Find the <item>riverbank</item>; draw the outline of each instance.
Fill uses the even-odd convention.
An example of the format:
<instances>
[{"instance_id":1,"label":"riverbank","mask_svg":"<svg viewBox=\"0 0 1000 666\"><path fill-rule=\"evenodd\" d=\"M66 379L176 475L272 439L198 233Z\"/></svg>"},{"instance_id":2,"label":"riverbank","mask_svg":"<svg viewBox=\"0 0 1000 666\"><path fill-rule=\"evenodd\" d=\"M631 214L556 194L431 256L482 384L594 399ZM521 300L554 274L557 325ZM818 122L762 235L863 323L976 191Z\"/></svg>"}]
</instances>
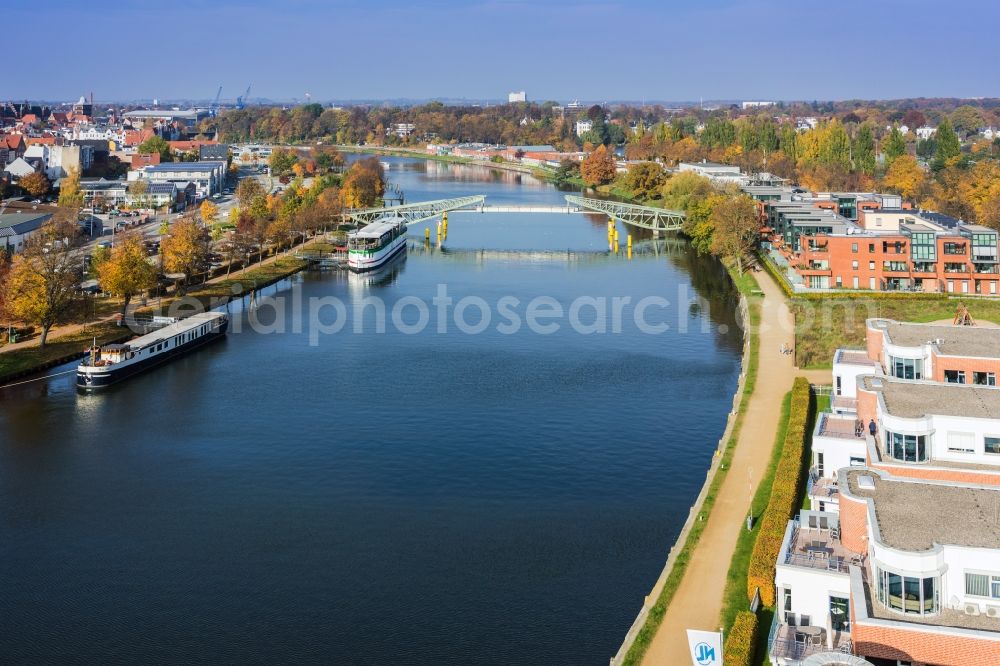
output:
<instances>
[{"instance_id":1,"label":"riverbank","mask_svg":"<svg viewBox=\"0 0 1000 666\"><path fill-rule=\"evenodd\" d=\"M123 342L133 337L133 333L117 325L113 316L101 320L69 325L53 330L51 339L44 348L39 348L34 340L0 348L0 389L4 385L81 358L85 349L95 341L99 344ZM171 304L183 298L195 298L206 308L218 307L291 276L307 267L308 262L287 254L277 254L226 275L219 276L188 288L185 294L176 294L138 308L136 314L154 314L166 312ZM321 249L326 246L323 240L316 238L299 245L299 249Z\"/></svg>"}]
</instances>

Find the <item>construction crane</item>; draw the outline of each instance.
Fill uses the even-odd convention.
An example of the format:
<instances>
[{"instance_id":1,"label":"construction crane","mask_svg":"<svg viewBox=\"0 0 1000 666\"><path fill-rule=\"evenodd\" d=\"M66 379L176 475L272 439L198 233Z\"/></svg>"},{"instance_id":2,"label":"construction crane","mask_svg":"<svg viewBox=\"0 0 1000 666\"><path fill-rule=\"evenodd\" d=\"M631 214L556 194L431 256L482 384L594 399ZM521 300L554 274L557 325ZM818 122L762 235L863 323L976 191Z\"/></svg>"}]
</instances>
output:
<instances>
[{"instance_id":1,"label":"construction crane","mask_svg":"<svg viewBox=\"0 0 1000 666\"><path fill-rule=\"evenodd\" d=\"M244 109L248 101L252 85L252 83L248 85L248 86L244 94L236 98L236 109Z\"/></svg>"},{"instance_id":2,"label":"construction crane","mask_svg":"<svg viewBox=\"0 0 1000 666\"><path fill-rule=\"evenodd\" d=\"M223 88L220 84L217 93L210 107L210 114L213 116L217 116L219 109L219 102L221 94Z\"/></svg>"}]
</instances>

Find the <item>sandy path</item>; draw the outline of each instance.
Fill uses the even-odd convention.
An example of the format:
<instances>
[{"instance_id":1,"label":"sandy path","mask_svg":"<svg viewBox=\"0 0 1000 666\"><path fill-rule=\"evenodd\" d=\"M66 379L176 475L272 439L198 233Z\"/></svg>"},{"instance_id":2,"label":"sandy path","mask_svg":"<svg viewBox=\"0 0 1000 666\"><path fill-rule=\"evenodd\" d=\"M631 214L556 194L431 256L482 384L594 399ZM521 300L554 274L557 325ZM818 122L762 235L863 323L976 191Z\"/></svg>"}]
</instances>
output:
<instances>
[{"instance_id":1,"label":"sandy path","mask_svg":"<svg viewBox=\"0 0 1000 666\"><path fill-rule=\"evenodd\" d=\"M739 532L744 527L748 506L748 468L755 489L770 457L783 399L798 373L793 364L794 356L779 353L782 344L793 345L792 318L781 291L765 273L760 273L758 280L765 297L762 303L758 375L733 456L731 472L727 475L687 570L644 659L643 664L659 666L681 666L691 663L685 629L718 630L726 577ZM811 378L824 378L823 383L830 383L830 370L807 372Z\"/></svg>"}]
</instances>

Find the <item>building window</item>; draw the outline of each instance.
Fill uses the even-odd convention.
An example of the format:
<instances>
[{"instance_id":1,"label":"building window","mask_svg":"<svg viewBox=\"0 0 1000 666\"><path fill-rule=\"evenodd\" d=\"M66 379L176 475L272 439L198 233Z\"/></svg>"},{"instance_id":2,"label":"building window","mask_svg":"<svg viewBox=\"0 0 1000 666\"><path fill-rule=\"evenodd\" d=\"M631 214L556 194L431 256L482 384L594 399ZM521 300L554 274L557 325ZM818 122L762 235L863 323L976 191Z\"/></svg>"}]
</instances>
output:
<instances>
[{"instance_id":1,"label":"building window","mask_svg":"<svg viewBox=\"0 0 1000 666\"><path fill-rule=\"evenodd\" d=\"M973 372L973 383L979 385L992 386L996 386L996 374L993 372L977 372Z\"/></svg>"},{"instance_id":2,"label":"building window","mask_svg":"<svg viewBox=\"0 0 1000 666\"><path fill-rule=\"evenodd\" d=\"M945 242L943 249L944 254L953 255L960 255L965 254L965 243Z\"/></svg>"},{"instance_id":3,"label":"building window","mask_svg":"<svg viewBox=\"0 0 1000 666\"><path fill-rule=\"evenodd\" d=\"M966 374L964 371L954 370L945 370L944 373L945 381L949 383L966 384Z\"/></svg>"},{"instance_id":4,"label":"building window","mask_svg":"<svg viewBox=\"0 0 1000 666\"><path fill-rule=\"evenodd\" d=\"M916 380L922 379L922 359L903 359L890 357L889 369L892 376L898 378Z\"/></svg>"},{"instance_id":5,"label":"building window","mask_svg":"<svg viewBox=\"0 0 1000 666\"><path fill-rule=\"evenodd\" d=\"M911 463L918 462L927 462L926 435L907 435L886 431L886 452L892 458L899 461Z\"/></svg>"},{"instance_id":6,"label":"building window","mask_svg":"<svg viewBox=\"0 0 1000 666\"><path fill-rule=\"evenodd\" d=\"M857 260L853 260L855 261L852 261L852 268L853 270L857 270L859 267L859 263Z\"/></svg>"},{"instance_id":7,"label":"building window","mask_svg":"<svg viewBox=\"0 0 1000 666\"><path fill-rule=\"evenodd\" d=\"M1000 437L990 436L986 436L984 439L984 452L990 454L1000 454Z\"/></svg>"},{"instance_id":8,"label":"building window","mask_svg":"<svg viewBox=\"0 0 1000 666\"><path fill-rule=\"evenodd\" d=\"M869 253L875 253L875 244L873 243L869 243L868 249Z\"/></svg>"},{"instance_id":9,"label":"building window","mask_svg":"<svg viewBox=\"0 0 1000 666\"><path fill-rule=\"evenodd\" d=\"M875 263L874 261L870 261L869 264L869 270L875 271Z\"/></svg>"},{"instance_id":10,"label":"building window","mask_svg":"<svg viewBox=\"0 0 1000 666\"><path fill-rule=\"evenodd\" d=\"M878 599L884 606L903 613L920 615L936 613L938 609L937 593L938 587L937 577L922 578L903 576L877 568L878 584Z\"/></svg>"},{"instance_id":11,"label":"building window","mask_svg":"<svg viewBox=\"0 0 1000 666\"><path fill-rule=\"evenodd\" d=\"M857 253L859 248L858 243L852 243L852 247L851 249L852 253Z\"/></svg>"},{"instance_id":12,"label":"building window","mask_svg":"<svg viewBox=\"0 0 1000 666\"><path fill-rule=\"evenodd\" d=\"M996 599L1000 599L1000 576L994 575L973 573L965 572L965 595Z\"/></svg>"},{"instance_id":13,"label":"building window","mask_svg":"<svg viewBox=\"0 0 1000 666\"><path fill-rule=\"evenodd\" d=\"M949 452L965 454L971 454L975 452L975 433L949 432L947 435L947 448Z\"/></svg>"}]
</instances>

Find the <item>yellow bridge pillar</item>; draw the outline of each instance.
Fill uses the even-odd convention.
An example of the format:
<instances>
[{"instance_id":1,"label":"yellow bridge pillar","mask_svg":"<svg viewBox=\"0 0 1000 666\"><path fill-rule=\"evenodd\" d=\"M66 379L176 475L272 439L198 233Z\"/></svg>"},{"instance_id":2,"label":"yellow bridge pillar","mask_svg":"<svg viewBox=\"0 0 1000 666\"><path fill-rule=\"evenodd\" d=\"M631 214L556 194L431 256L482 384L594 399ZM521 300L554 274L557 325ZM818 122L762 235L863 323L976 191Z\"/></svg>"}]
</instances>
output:
<instances>
[{"instance_id":1,"label":"yellow bridge pillar","mask_svg":"<svg viewBox=\"0 0 1000 666\"><path fill-rule=\"evenodd\" d=\"M633 243L631 234L627 234L627 258L630 260L632 257Z\"/></svg>"}]
</instances>

